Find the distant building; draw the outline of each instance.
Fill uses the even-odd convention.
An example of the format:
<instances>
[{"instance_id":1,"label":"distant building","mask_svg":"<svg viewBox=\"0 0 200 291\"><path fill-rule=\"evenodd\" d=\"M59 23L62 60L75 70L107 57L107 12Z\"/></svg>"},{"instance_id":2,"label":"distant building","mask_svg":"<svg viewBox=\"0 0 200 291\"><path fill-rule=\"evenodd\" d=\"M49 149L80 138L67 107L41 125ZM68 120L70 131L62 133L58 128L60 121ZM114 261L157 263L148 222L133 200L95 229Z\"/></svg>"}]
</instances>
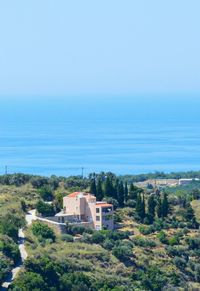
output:
<instances>
[{"instance_id":1,"label":"distant building","mask_svg":"<svg viewBox=\"0 0 200 291\"><path fill-rule=\"evenodd\" d=\"M62 221L66 221L68 217L69 219L75 221L78 223L89 223L93 228L97 230L108 229L112 230L114 228L113 217L113 205L105 202L101 202L97 201L95 196L89 193L81 192L74 192L63 198L63 210L62 214L58 214L62 219Z\"/></svg>"},{"instance_id":2,"label":"distant building","mask_svg":"<svg viewBox=\"0 0 200 291\"><path fill-rule=\"evenodd\" d=\"M200 179L196 178L191 178L187 179L183 178L184 179L179 179L179 185L187 185L194 181L200 181Z\"/></svg>"}]
</instances>

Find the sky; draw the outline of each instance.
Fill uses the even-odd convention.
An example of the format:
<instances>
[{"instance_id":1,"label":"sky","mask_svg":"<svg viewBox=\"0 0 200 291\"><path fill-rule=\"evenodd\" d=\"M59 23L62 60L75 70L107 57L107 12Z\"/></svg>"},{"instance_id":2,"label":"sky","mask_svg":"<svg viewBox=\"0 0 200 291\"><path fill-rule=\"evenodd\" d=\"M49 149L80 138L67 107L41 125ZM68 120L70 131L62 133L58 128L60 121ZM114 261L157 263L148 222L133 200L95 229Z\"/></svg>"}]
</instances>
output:
<instances>
[{"instance_id":1,"label":"sky","mask_svg":"<svg viewBox=\"0 0 200 291\"><path fill-rule=\"evenodd\" d=\"M66 97L73 96L118 96L161 95L165 96L200 95L200 39L199 35L200 21L199 13L200 9L200 0L167 0L163 1L157 0L123 0L103 0L99 1L89 0L76 0L72 1L64 0L18 0L0 1L0 98L14 96L37 97L62 96Z\"/></svg>"}]
</instances>

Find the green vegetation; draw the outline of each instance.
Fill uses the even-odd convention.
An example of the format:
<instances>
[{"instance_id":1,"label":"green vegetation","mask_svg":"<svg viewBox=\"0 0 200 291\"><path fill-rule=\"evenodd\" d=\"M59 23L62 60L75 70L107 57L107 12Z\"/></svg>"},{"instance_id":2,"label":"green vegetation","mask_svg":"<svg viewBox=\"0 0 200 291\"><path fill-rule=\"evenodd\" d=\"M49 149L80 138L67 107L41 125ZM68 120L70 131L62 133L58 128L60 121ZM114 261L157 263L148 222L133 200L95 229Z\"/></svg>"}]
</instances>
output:
<instances>
[{"instance_id":1,"label":"green vegetation","mask_svg":"<svg viewBox=\"0 0 200 291\"><path fill-rule=\"evenodd\" d=\"M96 195L99 200L104 199L114 204L115 211L114 215L116 227L114 231L104 230L98 231L71 224L66 225L66 233L59 233L57 229L41 222L34 222L30 227L26 227L26 249L28 253L28 258L19 274L9 288L14 291L45 290L49 291L62 290L76 291L80 290L103 291L156 290L185 290L200 289L200 233L199 229L200 217L200 183L192 181L191 185L154 189L151 184L146 188L141 189L133 184L134 180L141 178L146 175L123 177L117 177L111 173L93 174L87 178L75 177L66 178L53 176L49 178L20 174L0 176L0 283L4 281L10 271L19 261L19 252L17 243L18 235L18 229L25 226L24 218L26 211L36 207L39 214L43 216L50 216L61 210L63 196L75 191L89 191ZM151 177L161 178L163 173L154 173ZM184 177L193 174L187 173ZM174 176L179 174L166 174Z\"/></svg>"}]
</instances>

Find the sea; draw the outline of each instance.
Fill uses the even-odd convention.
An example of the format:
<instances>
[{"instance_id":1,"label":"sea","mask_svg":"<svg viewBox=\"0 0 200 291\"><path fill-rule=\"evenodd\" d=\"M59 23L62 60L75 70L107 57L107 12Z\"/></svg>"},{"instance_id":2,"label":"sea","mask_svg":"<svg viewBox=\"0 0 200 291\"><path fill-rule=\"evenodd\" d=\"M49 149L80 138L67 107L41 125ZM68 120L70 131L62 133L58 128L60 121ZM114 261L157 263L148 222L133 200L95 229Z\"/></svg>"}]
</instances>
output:
<instances>
[{"instance_id":1,"label":"sea","mask_svg":"<svg viewBox=\"0 0 200 291\"><path fill-rule=\"evenodd\" d=\"M0 174L21 172L48 176L53 175L63 176L82 175L86 176L93 172L110 171L119 175L144 173L162 171L166 173L180 171L200 170L200 98L196 96L187 96L182 96L103 96L89 97L85 96L67 97L17 97L0 99Z\"/></svg>"}]
</instances>

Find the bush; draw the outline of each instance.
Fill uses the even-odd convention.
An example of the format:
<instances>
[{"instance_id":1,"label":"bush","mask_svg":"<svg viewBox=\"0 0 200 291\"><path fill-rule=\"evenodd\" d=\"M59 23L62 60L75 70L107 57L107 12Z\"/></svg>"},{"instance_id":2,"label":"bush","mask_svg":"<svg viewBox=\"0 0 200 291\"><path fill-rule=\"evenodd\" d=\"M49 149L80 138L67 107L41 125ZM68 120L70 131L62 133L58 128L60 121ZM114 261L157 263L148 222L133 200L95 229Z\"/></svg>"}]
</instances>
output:
<instances>
[{"instance_id":1,"label":"bush","mask_svg":"<svg viewBox=\"0 0 200 291\"><path fill-rule=\"evenodd\" d=\"M20 260L20 254L18 246L10 237L6 236L0 236L0 251L2 251L4 255L11 259L12 259L15 264Z\"/></svg>"},{"instance_id":2,"label":"bush","mask_svg":"<svg viewBox=\"0 0 200 291\"><path fill-rule=\"evenodd\" d=\"M48 204L42 201L38 201L36 205L36 208L37 212L43 216L54 216L55 214L54 206L50 204Z\"/></svg>"},{"instance_id":3,"label":"bush","mask_svg":"<svg viewBox=\"0 0 200 291\"><path fill-rule=\"evenodd\" d=\"M122 261L126 261L128 259L133 256L132 247L130 245L123 243L119 244L119 245L114 247L112 251L113 255L117 257L118 259Z\"/></svg>"},{"instance_id":4,"label":"bush","mask_svg":"<svg viewBox=\"0 0 200 291\"><path fill-rule=\"evenodd\" d=\"M31 229L32 229L32 233L37 237L42 240L47 239L52 239L52 241L55 241L55 235L53 230L47 225L40 222L34 222Z\"/></svg>"},{"instance_id":5,"label":"bush","mask_svg":"<svg viewBox=\"0 0 200 291\"><path fill-rule=\"evenodd\" d=\"M35 290L40 291L47 290L47 286L44 281L41 275L31 272L25 272L27 273L23 273L18 277L17 278L12 285L11 290L21 290L19 291Z\"/></svg>"},{"instance_id":6,"label":"bush","mask_svg":"<svg viewBox=\"0 0 200 291\"><path fill-rule=\"evenodd\" d=\"M52 201L54 196L53 197L53 192L51 187L48 185L43 185L45 186L41 187L38 191L41 198L46 201Z\"/></svg>"},{"instance_id":7,"label":"bush","mask_svg":"<svg viewBox=\"0 0 200 291\"><path fill-rule=\"evenodd\" d=\"M175 256L178 257L183 257L188 258L187 253L188 250L187 247L177 246L168 246L167 245L166 250L168 254L169 255L175 257Z\"/></svg>"},{"instance_id":8,"label":"bush","mask_svg":"<svg viewBox=\"0 0 200 291\"><path fill-rule=\"evenodd\" d=\"M150 266L144 271L139 271L137 274L137 280L141 282L142 288L141 290L146 290L159 291L164 289L162 288L166 285L167 281L167 277L166 276L158 267L154 266Z\"/></svg>"},{"instance_id":9,"label":"bush","mask_svg":"<svg viewBox=\"0 0 200 291\"><path fill-rule=\"evenodd\" d=\"M2 282L3 284L3 282L8 275L11 268L9 260L4 256L0 254L0 287Z\"/></svg>"},{"instance_id":10,"label":"bush","mask_svg":"<svg viewBox=\"0 0 200 291\"><path fill-rule=\"evenodd\" d=\"M178 245L179 244L179 240L177 236L174 236L168 239L168 244L171 246Z\"/></svg>"},{"instance_id":11,"label":"bush","mask_svg":"<svg viewBox=\"0 0 200 291\"><path fill-rule=\"evenodd\" d=\"M168 243L167 236L165 232L164 231L160 231L162 232L158 233L157 237L160 241L161 243L166 244Z\"/></svg>"},{"instance_id":12,"label":"bush","mask_svg":"<svg viewBox=\"0 0 200 291\"><path fill-rule=\"evenodd\" d=\"M175 257L173 261L177 268L178 268L183 271L186 267L187 263L188 262L184 259L179 257Z\"/></svg>"},{"instance_id":13,"label":"bush","mask_svg":"<svg viewBox=\"0 0 200 291\"><path fill-rule=\"evenodd\" d=\"M115 244L114 240L106 238L103 244L103 247L108 250L112 250L112 248L113 248Z\"/></svg>"},{"instance_id":14,"label":"bush","mask_svg":"<svg viewBox=\"0 0 200 291\"><path fill-rule=\"evenodd\" d=\"M61 240L64 241L69 242L73 242L74 240L73 236L68 234L62 234L61 236Z\"/></svg>"},{"instance_id":15,"label":"bush","mask_svg":"<svg viewBox=\"0 0 200 291\"><path fill-rule=\"evenodd\" d=\"M83 234L85 231L85 233L89 233L94 232L88 228L88 229L83 226L79 225L74 225L66 224L67 232L69 234L74 235L79 234Z\"/></svg>"},{"instance_id":16,"label":"bush","mask_svg":"<svg viewBox=\"0 0 200 291\"><path fill-rule=\"evenodd\" d=\"M133 243L137 246L146 247L155 247L157 245L156 242L150 239L148 239L140 237L136 237L133 239Z\"/></svg>"},{"instance_id":17,"label":"bush","mask_svg":"<svg viewBox=\"0 0 200 291\"><path fill-rule=\"evenodd\" d=\"M92 290L91 287L91 283L89 277L82 273L78 272L74 273L68 274L67 273L63 275L60 279L60 289L61 291L70 290L81 290L83 291Z\"/></svg>"},{"instance_id":18,"label":"bush","mask_svg":"<svg viewBox=\"0 0 200 291\"><path fill-rule=\"evenodd\" d=\"M7 213L3 216L0 217L0 233L3 234L7 235L12 238L15 242L18 240L18 230L19 228L24 226L25 224L25 220L20 215L13 213L9 213L11 212Z\"/></svg>"},{"instance_id":19,"label":"bush","mask_svg":"<svg viewBox=\"0 0 200 291\"><path fill-rule=\"evenodd\" d=\"M200 238L187 238L186 240L189 246L189 249L194 250L195 249L199 249L200 247Z\"/></svg>"},{"instance_id":20,"label":"bush","mask_svg":"<svg viewBox=\"0 0 200 291\"><path fill-rule=\"evenodd\" d=\"M93 243L98 243L96 244L101 243L105 240L105 235L104 231L95 231L91 237L91 242Z\"/></svg>"},{"instance_id":21,"label":"bush","mask_svg":"<svg viewBox=\"0 0 200 291\"><path fill-rule=\"evenodd\" d=\"M143 235L148 235L154 232L155 231L154 226L148 226L150 227L146 226L141 226L140 225L139 230Z\"/></svg>"},{"instance_id":22,"label":"bush","mask_svg":"<svg viewBox=\"0 0 200 291\"><path fill-rule=\"evenodd\" d=\"M130 200L126 200L128 201L125 203L126 208L127 207L135 208L136 204L136 201L134 200L128 199Z\"/></svg>"}]
</instances>

